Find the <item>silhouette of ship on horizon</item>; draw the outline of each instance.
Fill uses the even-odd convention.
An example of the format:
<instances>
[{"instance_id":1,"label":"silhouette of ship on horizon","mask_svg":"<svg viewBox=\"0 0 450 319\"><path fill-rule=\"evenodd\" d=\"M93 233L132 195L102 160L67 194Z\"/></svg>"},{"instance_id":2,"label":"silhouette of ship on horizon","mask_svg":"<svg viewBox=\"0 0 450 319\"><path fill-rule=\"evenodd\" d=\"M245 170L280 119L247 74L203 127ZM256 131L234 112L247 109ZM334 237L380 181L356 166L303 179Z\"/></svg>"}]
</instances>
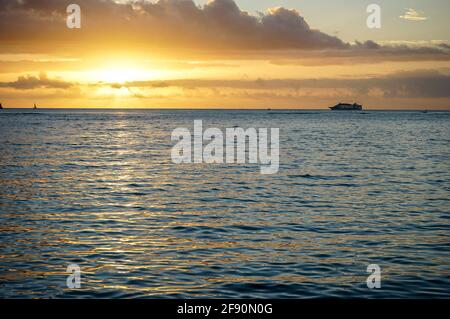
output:
<instances>
[{"instance_id":1,"label":"silhouette of ship on horizon","mask_svg":"<svg viewBox=\"0 0 450 319\"><path fill-rule=\"evenodd\" d=\"M3 109L3 107L1 103L0 104L0 109Z\"/></svg>"},{"instance_id":2,"label":"silhouette of ship on horizon","mask_svg":"<svg viewBox=\"0 0 450 319\"><path fill-rule=\"evenodd\" d=\"M362 109L362 105L355 103L351 104L349 103L340 103L332 107L330 107L331 110L335 111L361 111Z\"/></svg>"}]
</instances>

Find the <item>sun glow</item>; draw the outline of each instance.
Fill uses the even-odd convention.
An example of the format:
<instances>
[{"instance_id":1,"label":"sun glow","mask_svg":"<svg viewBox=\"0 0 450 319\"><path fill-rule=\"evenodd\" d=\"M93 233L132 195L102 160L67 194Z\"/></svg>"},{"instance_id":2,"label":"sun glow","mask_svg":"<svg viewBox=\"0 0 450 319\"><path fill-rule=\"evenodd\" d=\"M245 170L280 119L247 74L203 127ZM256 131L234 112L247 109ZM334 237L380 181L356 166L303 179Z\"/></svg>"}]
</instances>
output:
<instances>
[{"instance_id":1,"label":"sun glow","mask_svg":"<svg viewBox=\"0 0 450 319\"><path fill-rule=\"evenodd\" d=\"M152 80L159 79L165 71L157 65L150 65L144 60L138 57L117 57L105 56L103 57L97 57L95 65L90 65L88 69L84 72L83 79L85 81L123 84L126 82Z\"/></svg>"},{"instance_id":2,"label":"sun glow","mask_svg":"<svg viewBox=\"0 0 450 319\"><path fill-rule=\"evenodd\" d=\"M110 83L118 83L122 84L126 82L143 80L147 79L151 79L157 76L152 70L144 70L125 68L110 68L106 69L102 69L93 71L90 77L94 78L97 81L105 82Z\"/></svg>"},{"instance_id":3,"label":"sun glow","mask_svg":"<svg viewBox=\"0 0 450 319\"><path fill-rule=\"evenodd\" d=\"M97 96L108 97L125 97L131 95L131 93L129 89L124 87L120 88L102 87L104 88L99 88L96 93Z\"/></svg>"}]
</instances>

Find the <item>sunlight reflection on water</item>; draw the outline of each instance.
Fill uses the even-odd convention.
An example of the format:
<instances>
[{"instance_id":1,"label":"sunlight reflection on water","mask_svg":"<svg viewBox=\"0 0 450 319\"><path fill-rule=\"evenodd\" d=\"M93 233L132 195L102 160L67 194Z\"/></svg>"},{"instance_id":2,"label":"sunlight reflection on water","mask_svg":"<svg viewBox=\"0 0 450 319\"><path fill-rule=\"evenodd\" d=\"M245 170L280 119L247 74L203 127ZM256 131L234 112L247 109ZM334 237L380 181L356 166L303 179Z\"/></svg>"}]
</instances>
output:
<instances>
[{"instance_id":1,"label":"sunlight reflection on water","mask_svg":"<svg viewBox=\"0 0 450 319\"><path fill-rule=\"evenodd\" d=\"M0 114L0 267L0 297L286 297L389 297L448 296L449 278L450 112L374 112L356 113L237 111L121 111L41 110L37 113L8 109ZM202 119L205 127L280 127L280 172L276 175L259 175L259 165L174 165L170 158L170 132L177 127L192 127L194 119ZM382 266L382 290L370 291L366 286L366 268L371 262ZM73 262L82 267L82 289L74 291L66 288L66 266Z\"/></svg>"}]
</instances>

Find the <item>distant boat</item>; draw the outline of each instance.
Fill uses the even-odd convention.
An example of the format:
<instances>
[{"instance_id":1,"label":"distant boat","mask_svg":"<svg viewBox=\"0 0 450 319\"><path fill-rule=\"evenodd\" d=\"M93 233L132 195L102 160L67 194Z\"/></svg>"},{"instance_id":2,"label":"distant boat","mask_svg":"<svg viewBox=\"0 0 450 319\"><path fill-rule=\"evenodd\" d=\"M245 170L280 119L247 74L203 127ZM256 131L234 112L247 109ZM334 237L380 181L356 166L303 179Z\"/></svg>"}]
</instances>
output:
<instances>
[{"instance_id":1,"label":"distant boat","mask_svg":"<svg viewBox=\"0 0 450 319\"><path fill-rule=\"evenodd\" d=\"M37 109L37 107L35 103L34 105L34 109Z\"/></svg>"},{"instance_id":2,"label":"distant boat","mask_svg":"<svg viewBox=\"0 0 450 319\"><path fill-rule=\"evenodd\" d=\"M3 107L1 103L0 104L0 109L3 109Z\"/></svg>"},{"instance_id":3,"label":"distant boat","mask_svg":"<svg viewBox=\"0 0 450 319\"><path fill-rule=\"evenodd\" d=\"M362 105L355 103L351 104L347 103L340 103L332 107L330 107L331 110L344 111L361 111L362 109Z\"/></svg>"}]
</instances>

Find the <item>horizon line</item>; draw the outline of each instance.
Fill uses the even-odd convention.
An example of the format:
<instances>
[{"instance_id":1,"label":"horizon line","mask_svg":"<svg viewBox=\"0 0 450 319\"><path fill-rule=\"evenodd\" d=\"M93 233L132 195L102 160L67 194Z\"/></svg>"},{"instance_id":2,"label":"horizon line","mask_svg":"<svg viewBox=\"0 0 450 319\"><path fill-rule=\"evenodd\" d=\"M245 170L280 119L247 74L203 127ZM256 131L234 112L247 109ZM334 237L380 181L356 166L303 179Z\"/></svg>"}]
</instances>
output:
<instances>
[{"instance_id":1,"label":"horizon line","mask_svg":"<svg viewBox=\"0 0 450 319\"><path fill-rule=\"evenodd\" d=\"M31 110L35 111L42 110L81 110L194 110L208 110L212 111L217 110L224 110L231 111L229 110L244 111L332 111L328 108L261 108L257 107L253 108L238 108L216 107L200 107L196 108L170 107L38 107L36 110L32 107L4 107L4 105L2 110ZM432 107L424 108L369 108L357 112L372 111L450 111L450 106L447 108ZM339 112L338 110L333 112Z\"/></svg>"}]
</instances>

